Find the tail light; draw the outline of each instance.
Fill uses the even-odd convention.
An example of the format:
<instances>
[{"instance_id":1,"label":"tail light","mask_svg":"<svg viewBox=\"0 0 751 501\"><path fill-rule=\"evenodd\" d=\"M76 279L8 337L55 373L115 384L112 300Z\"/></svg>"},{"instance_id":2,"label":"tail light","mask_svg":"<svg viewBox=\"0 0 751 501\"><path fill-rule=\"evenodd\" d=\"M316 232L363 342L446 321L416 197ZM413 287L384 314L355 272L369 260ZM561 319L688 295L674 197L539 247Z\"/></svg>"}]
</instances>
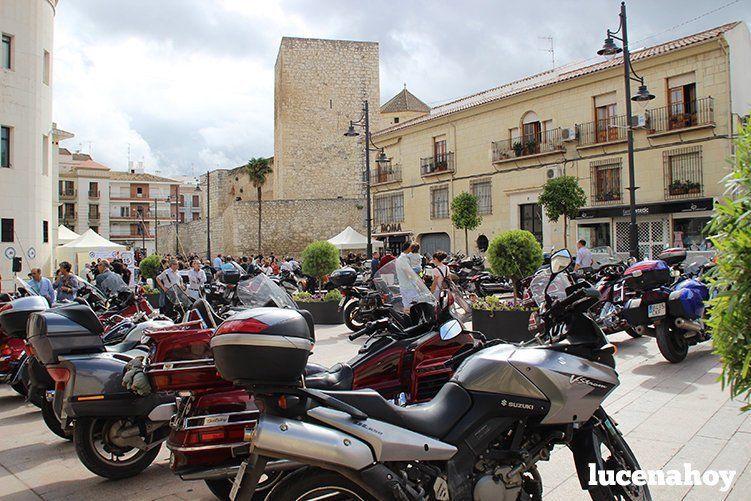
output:
<instances>
[{"instance_id":1,"label":"tail light","mask_svg":"<svg viewBox=\"0 0 751 501\"><path fill-rule=\"evenodd\" d=\"M219 335L225 333L239 332L248 333L260 333L264 331L268 328L268 325L254 318L247 318L249 319L237 320L230 320L223 322L221 326L217 330L215 335Z\"/></svg>"},{"instance_id":2,"label":"tail light","mask_svg":"<svg viewBox=\"0 0 751 501\"><path fill-rule=\"evenodd\" d=\"M12 354L12 350L7 343L6 344L0 345L0 355L3 356L8 356Z\"/></svg>"},{"instance_id":3,"label":"tail light","mask_svg":"<svg viewBox=\"0 0 751 501\"><path fill-rule=\"evenodd\" d=\"M12 305L11 303L7 303L1 306L0 307L0 313L12 309Z\"/></svg>"},{"instance_id":4,"label":"tail light","mask_svg":"<svg viewBox=\"0 0 751 501\"><path fill-rule=\"evenodd\" d=\"M68 369L60 367L47 367L47 371L52 379L57 383L67 383L70 377L70 373Z\"/></svg>"}]
</instances>

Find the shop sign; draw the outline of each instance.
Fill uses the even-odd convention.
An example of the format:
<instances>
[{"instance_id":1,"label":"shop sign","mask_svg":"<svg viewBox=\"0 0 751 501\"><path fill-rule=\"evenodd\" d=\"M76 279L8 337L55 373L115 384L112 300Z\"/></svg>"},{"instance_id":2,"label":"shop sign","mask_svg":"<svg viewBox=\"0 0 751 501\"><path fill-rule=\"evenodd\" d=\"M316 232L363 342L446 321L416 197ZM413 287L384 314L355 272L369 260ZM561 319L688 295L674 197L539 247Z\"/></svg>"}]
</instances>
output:
<instances>
[{"instance_id":1,"label":"shop sign","mask_svg":"<svg viewBox=\"0 0 751 501\"><path fill-rule=\"evenodd\" d=\"M637 205L635 210L636 216L671 213L687 213L713 210L714 206L714 198L705 198L702 199L683 201L661 202L650 204ZM586 208L580 209L576 218L581 220L610 217L630 217L630 208L627 206L613 206L615 207L591 208Z\"/></svg>"}]
</instances>

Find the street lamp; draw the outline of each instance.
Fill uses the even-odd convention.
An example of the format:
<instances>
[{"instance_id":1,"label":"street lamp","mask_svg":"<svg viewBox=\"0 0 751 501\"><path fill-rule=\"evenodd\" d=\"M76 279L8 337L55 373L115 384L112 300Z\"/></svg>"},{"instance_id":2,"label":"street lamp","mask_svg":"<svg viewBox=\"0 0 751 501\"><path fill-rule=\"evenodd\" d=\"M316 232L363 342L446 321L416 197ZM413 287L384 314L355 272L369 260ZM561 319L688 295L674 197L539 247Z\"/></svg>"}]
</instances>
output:
<instances>
[{"instance_id":1,"label":"street lamp","mask_svg":"<svg viewBox=\"0 0 751 501\"><path fill-rule=\"evenodd\" d=\"M142 239L142 248L145 253L145 237L146 231L143 211L140 207L138 210L137 208L137 213L140 219L140 223L139 228L141 233Z\"/></svg>"},{"instance_id":2,"label":"street lamp","mask_svg":"<svg viewBox=\"0 0 751 501\"><path fill-rule=\"evenodd\" d=\"M176 195L175 200L175 233L175 255L179 255L179 213L178 199ZM168 195L166 199L168 203L168 207L171 212L171 204L172 204L170 195Z\"/></svg>"},{"instance_id":3,"label":"street lamp","mask_svg":"<svg viewBox=\"0 0 751 501\"><path fill-rule=\"evenodd\" d=\"M348 129L344 134L345 137L355 137L360 135L354 127L363 127L365 134L365 166L366 188L366 223L367 235L366 254L369 260L372 258L372 229L371 206L371 187L370 164L370 152L375 151L380 152L376 162L380 164L389 162L382 147L378 148L372 141L370 130L369 115L369 101L364 99L363 104L362 115L357 121L350 121Z\"/></svg>"},{"instance_id":4,"label":"street lamp","mask_svg":"<svg viewBox=\"0 0 751 501\"><path fill-rule=\"evenodd\" d=\"M635 196L637 188L635 184L634 151L631 101L645 103L656 97L648 91L643 78L637 75L631 63L628 42L626 9L625 2L621 2L620 19L619 28L615 31L607 30L607 35L602 48L596 52L600 56L613 56L623 51L626 105L628 158L629 190L630 195L629 206L630 217L629 238L630 255L638 260L639 254L635 204ZM640 83L639 88L636 94L631 97L631 79ZM622 48L617 46L614 39L622 41ZM621 37L616 36L621 32Z\"/></svg>"}]
</instances>

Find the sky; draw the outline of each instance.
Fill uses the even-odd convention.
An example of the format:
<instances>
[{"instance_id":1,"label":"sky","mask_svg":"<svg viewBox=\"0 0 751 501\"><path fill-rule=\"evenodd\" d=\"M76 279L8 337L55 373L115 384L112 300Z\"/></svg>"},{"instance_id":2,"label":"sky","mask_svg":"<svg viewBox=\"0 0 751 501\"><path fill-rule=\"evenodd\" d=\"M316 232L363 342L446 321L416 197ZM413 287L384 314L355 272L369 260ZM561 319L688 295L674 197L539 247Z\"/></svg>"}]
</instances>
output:
<instances>
[{"instance_id":1,"label":"sky","mask_svg":"<svg viewBox=\"0 0 751 501\"><path fill-rule=\"evenodd\" d=\"M54 119L60 128L74 133L76 137L61 144L67 148L93 154L94 159L116 170L126 170L128 159L144 162L147 171L167 176L194 175L217 168L231 168L247 162L250 157L273 155L273 70L281 36L377 41L380 45L381 104L387 101L406 84L411 92L432 106L552 68L549 37L553 38L556 67L587 60L595 63L607 29L618 27L619 0L528 0L522 3L505 0L373 0L369 1L305 0L61 0L56 13L54 61ZM627 3L629 36L631 49L649 46L736 20L751 21L751 0L632 0Z\"/></svg>"}]
</instances>

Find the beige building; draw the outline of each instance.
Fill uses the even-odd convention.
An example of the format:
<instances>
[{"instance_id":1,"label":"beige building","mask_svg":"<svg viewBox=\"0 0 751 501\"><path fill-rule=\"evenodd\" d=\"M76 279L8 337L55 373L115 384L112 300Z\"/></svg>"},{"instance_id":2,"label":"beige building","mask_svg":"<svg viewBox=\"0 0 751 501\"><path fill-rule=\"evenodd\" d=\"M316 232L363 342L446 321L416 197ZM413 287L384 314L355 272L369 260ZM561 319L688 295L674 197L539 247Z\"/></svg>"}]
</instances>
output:
<instances>
[{"instance_id":1,"label":"beige building","mask_svg":"<svg viewBox=\"0 0 751 501\"><path fill-rule=\"evenodd\" d=\"M395 247L407 237L421 241L426 252L438 249L464 251L464 233L452 227L449 208L452 198L465 190L478 196L483 224L470 234L470 253L485 249L488 239L505 230L521 228L533 232L546 250L563 245L562 223L550 224L537 203L544 182L560 175L576 175L589 200L569 229L569 248L577 238L585 238L591 246L609 246L624 256L628 251L628 191L625 102L622 57L585 66L558 68L423 111L411 119L394 121L373 137L378 146L384 147L391 164L380 166L384 174L374 180L373 215L379 236ZM727 171L727 160L733 153L732 139L751 108L751 43L746 23L733 23L632 53L633 65L656 97L644 107L633 103L639 247L644 256L653 256L666 246L677 244L698 252L708 248L700 232L712 214L713 202L725 191L720 181Z\"/></svg>"},{"instance_id":2,"label":"beige building","mask_svg":"<svg viewBox=\"0 0 751 501\"><path fill-rule=\"evenodd\" d=\"M67 148L59 148L58 215L58 222L81 235L90 228L106 238L110 236L109 201L110 179L110 169L106 166L93 160L89 154L76 152L72 153Z\"/></svg>"}]
</instances>

